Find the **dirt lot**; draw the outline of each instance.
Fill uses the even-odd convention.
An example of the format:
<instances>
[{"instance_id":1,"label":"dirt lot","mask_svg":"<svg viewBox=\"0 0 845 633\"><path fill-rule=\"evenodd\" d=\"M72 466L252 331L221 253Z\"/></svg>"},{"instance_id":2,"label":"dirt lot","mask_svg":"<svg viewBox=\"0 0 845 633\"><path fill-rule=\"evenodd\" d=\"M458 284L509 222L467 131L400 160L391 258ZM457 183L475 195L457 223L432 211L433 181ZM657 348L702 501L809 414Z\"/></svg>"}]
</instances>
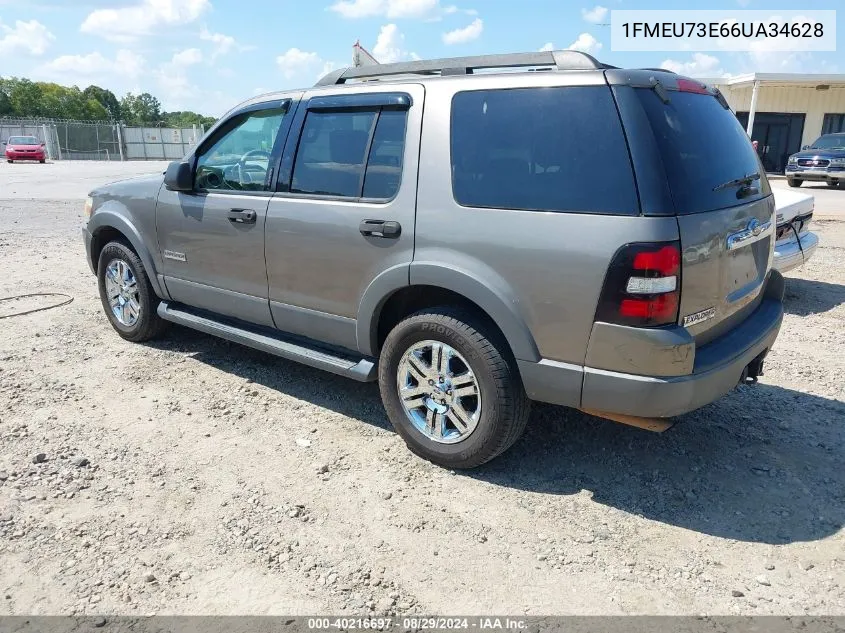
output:
<instances>
[{"instance_id":1,"label":"dirt lot","mask_svg":"<svg viewBox=\"0 0 845 633\"><path fill-rule=\"evenodd\" d=\"M845 241L845 218L817 222L822 242L813 261L788 279L785 323L759 386L741 388L659 436L550 406L536 406L526 436L507 455L470 474L444 471L412 456L389 427L374 384L364 386L177 327L155 345L132 345L117 338L104 318L79 236L82 200L0 200L0 297L46 291L69 293L73 304L0 323L0 614L108 613L253 614L358 613L643 614L845 614ZM0 170L0 199L9 188L10 171ZM25 305L3 302L0 315Z\"/></svg>"}]
</instances>

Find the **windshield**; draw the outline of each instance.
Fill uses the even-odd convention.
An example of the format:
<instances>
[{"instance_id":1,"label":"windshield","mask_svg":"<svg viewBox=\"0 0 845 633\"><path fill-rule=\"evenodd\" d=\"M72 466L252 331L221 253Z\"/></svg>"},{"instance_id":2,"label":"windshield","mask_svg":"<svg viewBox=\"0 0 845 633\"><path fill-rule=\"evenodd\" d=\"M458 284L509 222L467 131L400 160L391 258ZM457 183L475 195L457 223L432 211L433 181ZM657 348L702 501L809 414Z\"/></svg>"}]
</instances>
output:
<instances>
[{"instance_id":1,"label":"windshield","mask_svg":"<svg viewBox=\"0 0 845 633\"><path fill-rule=\"evenodd\" d=\"M830 135L825 135L816 140L812 145L810 149L845 149L845 134L832 134Z\"/></svg>"},{"instance_id":2,"label":"windshield","mask_svg":"<svg viewBox=\"0 0 845 633\"><path fill-rule=\"evenodd\" d=\"M16 136L14 137L10 137L8 143L12 145L41 145L37 138L28 136Z\"/></svg>"}]
</instances>

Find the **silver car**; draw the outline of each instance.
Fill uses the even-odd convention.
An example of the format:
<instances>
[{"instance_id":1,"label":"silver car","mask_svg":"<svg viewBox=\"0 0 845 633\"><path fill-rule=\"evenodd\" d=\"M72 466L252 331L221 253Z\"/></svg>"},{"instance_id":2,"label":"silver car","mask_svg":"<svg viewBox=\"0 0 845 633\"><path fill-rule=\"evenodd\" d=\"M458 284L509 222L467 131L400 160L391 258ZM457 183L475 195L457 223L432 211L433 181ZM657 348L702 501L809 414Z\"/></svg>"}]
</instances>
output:
<instances>
[{"instance_id":1,"label":"silver car","mask_svg":"<svg viewBox=\"0 0 845 633\"><path fill-rule=\"evenodd\" d=\"M161 175L111 184L91 192L83 235L106 315L119 335L136 343L155 337L169 321L361 381L378 381L388 417L413 452L446 467L475 467L501 454L522 435L532 400L573 407L599 416L655 430L666 429L670 418L713 402L742 381L757 379L782 321L783 278L772 268L775 222L773 196L751 144L721 94L696 81L662 70L619 70L574 50L398 63L335 71L308 89L274 93L250 99L223 116L191 153Z\"/></svg>"}]
</instances>

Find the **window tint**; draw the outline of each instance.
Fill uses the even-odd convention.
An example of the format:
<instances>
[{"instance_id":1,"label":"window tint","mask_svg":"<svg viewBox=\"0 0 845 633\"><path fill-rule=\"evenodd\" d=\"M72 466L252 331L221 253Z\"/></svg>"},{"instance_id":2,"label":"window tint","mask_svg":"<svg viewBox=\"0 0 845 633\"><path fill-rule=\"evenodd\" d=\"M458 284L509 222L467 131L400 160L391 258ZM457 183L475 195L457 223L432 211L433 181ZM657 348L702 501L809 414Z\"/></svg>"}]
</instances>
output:
<instances>
[{"instance_id":1,"label":"window tint","mask_svg":"<svg viewBox=\"0 0 845 633\"><path fill-rule=\"evenodd\" d=\"M377 112L308 112L303 128L292 177L292 192L351 197L359 197L366 163L366 152Z\"/></svg>"},{"instance_id":2,"label":"window tint","mask_svg":"<svg viewBox=\"0 0 845 633\"><path fill-rule=\"evenodd\" d=\"M452 105L451 132L451 154L454 197L463 206L590 213L638 214L639 207L628 153L617 112L609 88L600 86L585 87L539 88L462 92L455 95Z\"/></svg>"},{"instance_id":3,"label":"window tint","mask_svg":"<svg viewBox=\"0 0 845 633\"><path fill-rule=\"evenodd\" d=\"M365 177L363 192L364 198L388 199L394 197L398 191L401 180L405 135L406 111L384 110L380 114L374 135Z\"/></svg>"},{"instance_id":4,"label":"window tint","mask_svg":"<svg viewBox=\"0 0 845 633\"><path fill-rule=\"evenodd\" d=\"M661 155L676 209L679 214L702 212L744 204L768 195L769 190L757 155L745 131L733 113L712 96L685 92L669 91L669 103L664 104L653 89L637 88L636 92L650 122ZM737 199L735 186L714 191L720 184L758 172L762 175L758 195Z\"/></svg>"},{"instance_id":5,"label":"window tint","mask_svg":"<svg viewBox=\"0 0 845 633\"><path fill-rule=\"evenodd\" d=\"M295 193L383 199L392 198L398 190L401 178L406 116L406 111L383 110L374 111L308 112L304 125L293 171L291 191Z\"/></svg>"},{"instance_id":6,"label":"window tint","mask_svg":"<svg viewBox=\"0 0 845 633\"><path fill-rule=\"evenodd\" d=\"M282 120L287 111L286 107L250 112L239 116L223 129L229 128L198 156L195 178L195 188L202 190L212 190L259 191L264 190L270 157Z\"/></svg>"}]
</instances>

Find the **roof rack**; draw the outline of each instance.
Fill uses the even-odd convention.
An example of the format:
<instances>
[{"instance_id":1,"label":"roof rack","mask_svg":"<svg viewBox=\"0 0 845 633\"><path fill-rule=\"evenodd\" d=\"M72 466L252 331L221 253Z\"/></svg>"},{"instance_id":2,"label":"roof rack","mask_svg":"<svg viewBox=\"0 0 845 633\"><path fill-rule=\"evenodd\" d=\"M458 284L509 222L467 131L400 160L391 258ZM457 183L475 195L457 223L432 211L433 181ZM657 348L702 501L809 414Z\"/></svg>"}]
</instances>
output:
<instances>
[{"instance_id":1,"label":"roof rack","mask_svg":"<svg viewBox=\"0 0 845 633\"><path fill-rule=\"evenodd\" d=\"M356 67L349 67L328 73L316 83L315 87L343 84L350 80L365 80L400 75L433 75L448 76L473 74L476 70L491 69L524 68L550 66L558 70L592 70L614 68L600 62L588 54L571 50L560 50L525 53L504 54L424 60Z\"/></svg>"}]
</instances>

